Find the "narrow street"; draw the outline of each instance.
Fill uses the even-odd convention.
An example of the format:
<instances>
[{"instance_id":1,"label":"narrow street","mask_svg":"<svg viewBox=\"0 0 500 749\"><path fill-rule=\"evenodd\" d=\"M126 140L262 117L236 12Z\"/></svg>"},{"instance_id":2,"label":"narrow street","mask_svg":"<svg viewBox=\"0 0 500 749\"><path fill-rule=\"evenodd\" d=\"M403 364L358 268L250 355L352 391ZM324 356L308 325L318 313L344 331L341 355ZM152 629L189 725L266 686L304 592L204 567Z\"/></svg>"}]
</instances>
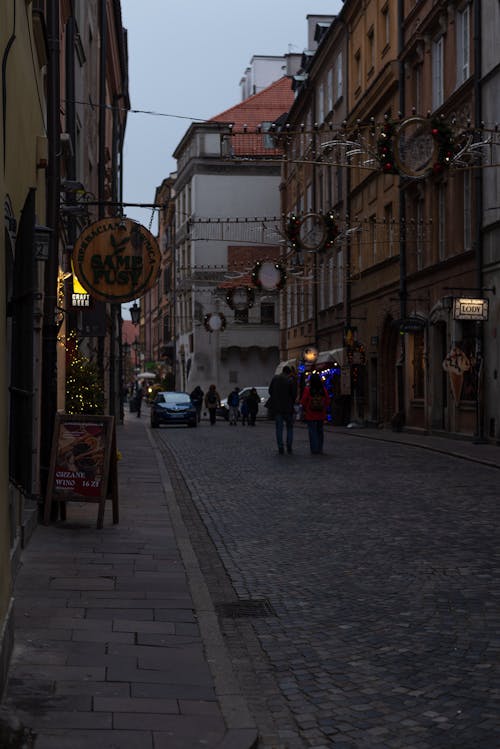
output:
<instances>
[{"instance_id":1,"label":"narrow street","mask_svg":"<svg viewBox=\"0 0 500 749\"><path fill-rule=\"evenodd\" d=\"M499 614L498 469L430 450L367 437L366 430L327 430L324 456L311 456L305 426L295 428L294 455L277 455L273 423L261 421L253 428L203 421L198 429L154 429L149 434L159 447L215 605L241 687L258 725L263 747L334 747L338 749L421 749L434 748L497 749L500 744Z\"/></svg>"}]
</instances>

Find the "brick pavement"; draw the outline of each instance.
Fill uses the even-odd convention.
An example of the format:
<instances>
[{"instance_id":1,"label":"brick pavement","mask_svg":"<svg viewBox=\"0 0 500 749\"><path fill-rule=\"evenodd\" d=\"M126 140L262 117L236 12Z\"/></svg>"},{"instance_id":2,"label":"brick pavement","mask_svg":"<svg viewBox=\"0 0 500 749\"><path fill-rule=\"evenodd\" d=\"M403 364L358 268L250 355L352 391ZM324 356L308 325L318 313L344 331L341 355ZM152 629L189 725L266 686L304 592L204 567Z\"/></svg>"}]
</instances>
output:
<instances>
[{"instance_id":1,"label":"brick pavement","mask_svg":"<svg viewBox=\"0 0 500 749\"><path fill-rule=\"evenodd\" d=\"M237 687L218 624L185 528L176 508L169 476L157 459L158 453L146 434L145 421L127 416L125 425L117 427L117 442L124 459L119 463L120 524L112 525L110 502L102 531L96 529L97 505L68 502L67 521L38 527L24 553L15 589L15 644L8 687L0 712L30 730L35 749L190 749L196 746L245 749L255 744L256 728Z\"/></svg>"},{"instance_id":2,"label":"brick pavement","mask_svg":"<svg viewBox=\"0 0 500 749\"><path fill-rule=\"evenodd\" d=\"M163 431L155 436L163 450L176 460L238 598L269 600L275 615L250 619L251 626L278 690L262 696L257 675L244 663L238 664L250 706L259 695L272 716L282 746L346 749L492 749L500 746L500 692L498 627L500 559L497 540L498 516L498 447L413 435L328 429L325 456L310 456L304 429L297 428L294 456L276 456L272 425L260 424L255 431L218 424L216 429L202 428L191 434ZM245 632L231 621L224 632L236 631L235 653L240 655ZM273 746L261 732L261 746Z\"/></svg>"},{"instance_id":3,"label":"brick pavement","mask_svg":"<svg viewBox=\"0 0 500 749\"><path fill-rule=\"evenodd\" d=\"M498 749L500 686L498 672L499 561L498 556L498 447L370 430L327 430L325 456L309 456L305 429L297 427L294 456L276 456L272 424L260 422L254 430L218 423L216 428L145 430L146 412L141 420L128 417L118 431L121 519L115 527L108 508L103 531L95 530L96 505L69 504L67 523L38 528L23 556L23 567L16 584L16 644L4 709L37 733L36 749L112 749L251 746L259 730L262 749L444 749ZM217 618L213 602L269 601L272 614Z\"/></svg>"}]
</instances>

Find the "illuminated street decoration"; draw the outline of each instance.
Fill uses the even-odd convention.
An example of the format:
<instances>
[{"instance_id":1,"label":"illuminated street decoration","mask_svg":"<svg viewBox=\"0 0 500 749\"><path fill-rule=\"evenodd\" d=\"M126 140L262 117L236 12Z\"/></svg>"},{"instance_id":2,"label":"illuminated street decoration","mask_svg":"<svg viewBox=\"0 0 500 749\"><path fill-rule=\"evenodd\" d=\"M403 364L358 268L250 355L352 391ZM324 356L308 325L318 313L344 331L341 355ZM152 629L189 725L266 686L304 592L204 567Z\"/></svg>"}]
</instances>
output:
<instances>
[{"instance_id":1,"label":"illuminated street decoration","mask_svg":"<svg viewBox=\"0 0 500 749\"><path fill-rule=\"evenodd\" d=\"M255 294L252 288L244 286L240 286L226 290L226 302L231 309L237 311L243 311L251 308L254 304L255 298Z\"/></svg>"},{"instance_id":2,"label":"illuminated street decoration","mask_svg":"<svg viewBox=\"0 0 500 749\"><path fill-rule=\"evenodd\" d=\"M221 332L225 329L226 325L226 319L223 313L207 313L204 318L204 325L205 329L209 332Z\"/></svg>"},{"instance_id":3,"label":"illuminated street decoration","mask_svg":"<svg viewBox=\"0 0 500 749\"><path fill-rule=\"evenodd\" d=\"M285 268L281 265L272 261L258 261L254 267L252 274L252 278L254 285L261 289L268 291L279 290L283 288L286 282L286 273Z\"/></svg>"}]
</instances>

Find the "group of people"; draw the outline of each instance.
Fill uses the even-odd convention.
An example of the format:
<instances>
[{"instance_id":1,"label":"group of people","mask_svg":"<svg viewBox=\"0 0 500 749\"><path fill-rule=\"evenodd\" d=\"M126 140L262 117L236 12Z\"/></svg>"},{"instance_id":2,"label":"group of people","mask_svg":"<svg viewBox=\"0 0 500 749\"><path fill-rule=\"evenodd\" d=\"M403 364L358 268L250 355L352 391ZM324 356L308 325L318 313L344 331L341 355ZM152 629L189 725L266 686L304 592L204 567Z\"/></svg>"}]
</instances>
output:
<instances>
[{"instance_id":1,"label":"group of people","mask_svg":"<svg viewBox=\"0 0 500 749\"><path fill-rule=\"evenodd\" d=\"M310 450L312 454L322 454L324 441L324 423L326 419L330 402L330 398L319 373L311 373L303 391L299 395L297 378L289 366L285 365L281 373L274 376L269 386L269 408L275 420L276 440L279 454L284 454L286 445L286 452L291 455L293 448L294 424L297 406L301 408L303 413L303 418L308 428Z\"/></svg>"},{"instance_id":2,"label":"group of people","mask_svg":"<svg viewBox=\"0 0 500 749\"><path fill-rule=\"evenodd\" d=\"M298 408L302 410L302 417L307 425L311 454L322 454L324 442L324 423L327 417L330 403L330 397L319 373L311 373L301 393L299 391L297 375L292 370L290 366L285 365L281 373L274 376L269 385L269 399L266 405L275 421L275 431L278 453L282 456L286 452L291 455L293 448L294 426ZM260 399L256 389L252 388L247 397L241 399L239 390L236 386L228 396L227 402L229 414L229 425L237 425L240 416L242 424L255 425ZM190 396L196 408L199 422L203 404L208 412L210 425L215 425L217 410L221 405L221 400L215 384L211 384L205 395L199 385L192 392Z\"/></svg>"},{"instance_id":3,"label":"group of people","mask_svg":"<svg viewBox=\"0 0 500 749\"><path fill-rule=\"evenodd\" d=\"M260 400L256 389L253 387L247 397L240 399L239 390L236 386L228 396L227 403L229 415L228 421L231 426L236 425L240 417L243 425L255 426ZM216 424L217 409L221 407L221 400L215 384L212 384L205 395L200 386L196 386L190 394L191 399L197 411L198 423L201 419L201 413L204 404L207 411L211 426Z\"/></svg>"}]
</instances>

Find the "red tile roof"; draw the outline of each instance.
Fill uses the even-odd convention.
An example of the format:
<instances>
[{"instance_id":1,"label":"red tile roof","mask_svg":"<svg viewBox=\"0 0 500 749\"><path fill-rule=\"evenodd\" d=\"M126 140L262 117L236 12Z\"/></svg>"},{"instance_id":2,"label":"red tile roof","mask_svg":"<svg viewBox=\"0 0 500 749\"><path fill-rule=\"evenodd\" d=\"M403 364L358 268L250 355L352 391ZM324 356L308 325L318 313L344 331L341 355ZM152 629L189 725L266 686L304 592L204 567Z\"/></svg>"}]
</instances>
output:
<instances>
[{"instance_id":1,"label":"red tile roof","mask_svg":"<svg viewBox=\"0 0 500 749\"><path fill-rule=\"evenodd\" d=\"M231 147L232 154L236 156L264 157L271 158L282 153L282 148L272 147L272 142L264 135L258 134L257 128L264 123L272 123L290 110L294 97L289 77L283 77L261 91L210 119L209 122L229 123L233 125L233 133ZM244 133L244 128L249 131Z\"/></svg>"}]
</instances>

